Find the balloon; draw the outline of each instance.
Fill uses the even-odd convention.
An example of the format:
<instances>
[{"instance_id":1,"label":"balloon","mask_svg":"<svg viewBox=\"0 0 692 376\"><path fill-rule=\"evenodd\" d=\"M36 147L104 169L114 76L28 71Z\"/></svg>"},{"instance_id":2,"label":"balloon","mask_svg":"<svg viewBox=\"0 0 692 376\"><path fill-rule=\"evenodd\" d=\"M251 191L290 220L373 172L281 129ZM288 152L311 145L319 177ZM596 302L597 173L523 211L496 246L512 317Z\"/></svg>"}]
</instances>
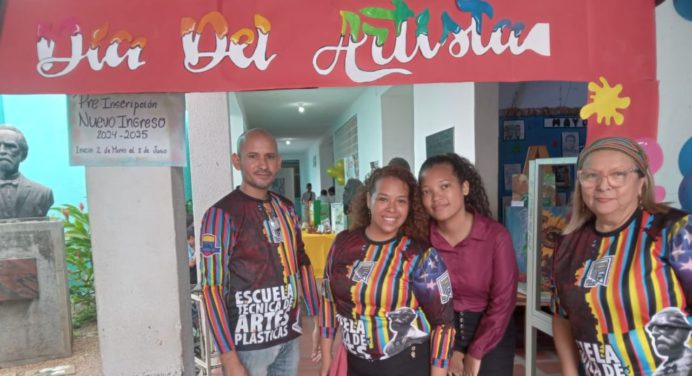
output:
<instances>
[{"instance_id":1,"label":"balloon","mask_svg":"<svg viewBox=\"0 0 692 376\"><path fill-rule=\"evenodd\" d=\"M645 138L639 138L635 141L643 148L647 155L649 160L649 169L653 175L660 169L663 163L663 153L661 148L657 141L653 139L644 137Z\"/></svg>"},{"instance_id":2,"label":"balloon","mask_svg":"<svg viewBox=\"0 0 692 376\"><path fill-rule=\"evenodd\" d=\"M684 177L679 187L678 196L682 209L689 212L692 212L692 172Z\"/></svg>"},{"instance_id":3,"label":"balloon","mask_svg":"<svg viewBox=\"0 0 692 376\"><path fill-rule=\"evenodd\" d=\"M343 170L344 168L344 161L343 159L339 159L338 161L337 159L335 166L340 169Z\"/></svg>"},{"instance_id":4,"label":"balloon","mask_svg":"<svg viewBox=\"0 0 692 376\"><path fill-rule=\"evenodd\" d=\"M656 185L654 189L655 196L655 200L658 204L659 203L663 202L665 198L666 192L665 188L662 186Z\"/></svg>"},{"instance_id":5,"label":"balloon","mask_svg":"<svg viewBox=\"0 0 692 376\"><path fill-rule=\"evenodd\" d=\"M692 1L690 0L675 0L673 1L674 7L675 9L680 16L689 21L692 21Z\"/></svg>"},{"instance_id":6,"label":"balloon","mask_svg":"<svg viewBox=\"0 0 692 376\"><path fill-rule=\"evenodd\" d=\"M331 177L336 177L336 172L334 168L334 166L328 166L326 170L327 175Z\"/></svg>"},{"instance_id":7,"label":"balloon","mask_svg":"<svg viewBox=\"0 0 692 376\"><path fill-rule=\"evenodd\" d=\"M336 178L337 185L338 184L342 186L346 183L344 182L346 182L344 177L342 176L340 176Z\"/></svg>"},{"instance_id":8,"label":"balloon","mask_svg":"<svg viewBox=\"0 0 692 376\"><path fill-rule=\"evenodd\" d=\"M685 143L681 149L678 159L679 168L682 175L685 176L692 174L692 136Z\"/></svg>"}]
</instances>

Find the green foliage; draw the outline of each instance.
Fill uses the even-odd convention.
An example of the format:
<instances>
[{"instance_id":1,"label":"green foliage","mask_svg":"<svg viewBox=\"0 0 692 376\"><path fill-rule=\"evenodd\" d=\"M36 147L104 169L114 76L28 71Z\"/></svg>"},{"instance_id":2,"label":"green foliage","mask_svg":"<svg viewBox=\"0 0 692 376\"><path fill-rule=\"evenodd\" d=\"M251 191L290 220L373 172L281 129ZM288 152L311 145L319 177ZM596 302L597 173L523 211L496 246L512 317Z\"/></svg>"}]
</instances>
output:
<instances>
[{"instance_id":1,"label":"green foliage","mask_svg":"<svg viewBox=\"0 0 692 376\"><path fill-rule=\"evenodd\" d=\"M187 202L186 200L186 212L188 216L192 216L193 214L193 209L192 200L188 200Z\"/></svg>"},{"instance_id":2,"label":"green foliage","mask_svg":"<svg viewBox=\"0 0 692 376\"><path fill-rule=\"evenodd\" d=\"M70 298L72 305L72 327L77 328L96 319L96 308L90 230L88 213L84 212L82 204L78 207L66 204L51 210L60 212L63 216L66 252L66 260L68 269Z\"/></svg>"}]
</instances>

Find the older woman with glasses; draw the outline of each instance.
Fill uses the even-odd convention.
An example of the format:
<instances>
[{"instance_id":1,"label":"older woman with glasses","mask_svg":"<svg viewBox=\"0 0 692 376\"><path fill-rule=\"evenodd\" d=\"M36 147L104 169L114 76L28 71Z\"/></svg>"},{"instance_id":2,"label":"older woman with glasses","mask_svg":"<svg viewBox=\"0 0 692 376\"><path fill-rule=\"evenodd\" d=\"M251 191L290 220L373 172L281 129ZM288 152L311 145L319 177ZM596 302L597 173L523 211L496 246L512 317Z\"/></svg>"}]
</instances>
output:
<instances>
[{"instance_id":1,"label":"older woman with glasses","mask_svg":"<svg viewBox=\"0 0 692 376\"><path fill-rule=\"evenodd\" d=\"M554 256L553 280L555 288L553 333L564 376L578 375L580 363L587 375L692 375L689 338L683 341L669 341L652 328L660 323L662 315L675 318L666 320L668 330L688 333L692 316L692 216L654 201L654 185L646 154L637 143L625 138L610 137L598 140L584 149L578 159L578 182L573 199L572 216Z\"/></svg>"}]
</instances>

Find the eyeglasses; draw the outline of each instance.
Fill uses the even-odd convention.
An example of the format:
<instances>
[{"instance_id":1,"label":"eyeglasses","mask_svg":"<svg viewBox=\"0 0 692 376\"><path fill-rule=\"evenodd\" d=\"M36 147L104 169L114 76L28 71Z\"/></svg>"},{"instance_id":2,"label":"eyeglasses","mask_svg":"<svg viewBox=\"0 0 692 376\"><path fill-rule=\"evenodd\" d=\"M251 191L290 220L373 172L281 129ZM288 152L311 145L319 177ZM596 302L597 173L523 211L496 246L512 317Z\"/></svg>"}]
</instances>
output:
<instances>
[{"instance_id":1,"label":"eyeglasses","mask_svg":"<svg viewBox=\"0 0 692 376\"><path fill-rule=\"evenodd\" d=\"M579 181L583 187L593 187L601 183L601 179L605 177L611 187L616 188L623 186L626 182L629 174L635 172L641 174L638 168L630 168L632 169L625 170L613 171L606 175L602 175L593 171L581 170L576 173Z\"/></svg>"}]
</instances>

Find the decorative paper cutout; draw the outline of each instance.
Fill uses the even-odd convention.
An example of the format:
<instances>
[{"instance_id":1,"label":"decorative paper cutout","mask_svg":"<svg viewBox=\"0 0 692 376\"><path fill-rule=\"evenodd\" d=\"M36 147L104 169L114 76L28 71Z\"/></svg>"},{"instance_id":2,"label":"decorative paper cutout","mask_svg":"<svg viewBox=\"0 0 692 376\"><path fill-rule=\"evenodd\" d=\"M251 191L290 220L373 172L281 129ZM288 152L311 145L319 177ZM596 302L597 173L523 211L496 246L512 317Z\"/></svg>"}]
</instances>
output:
<instances>
[{"instance_id":1,"label":"decorative paper cutout","mask_svg":"<svg viewBox=\"0 0 692 376\"><path fill-rule=\"evenodd\" d=\"M614 119L616 125L621 125L624 121L624 115L617 111L629 108L631 101L629 97L619 97L622 90L622 85L618 84L613 87L608 82L602 75L599 79L603 85L601 86L594 82L589 82L588 88L591 93L589 98L593 101L585 105L580 112L580 117L585 120L595 114L597 115L597 122L601 125L604 118L606 126L610 125L611 119Z\"/></svg>"}]
</instances>

